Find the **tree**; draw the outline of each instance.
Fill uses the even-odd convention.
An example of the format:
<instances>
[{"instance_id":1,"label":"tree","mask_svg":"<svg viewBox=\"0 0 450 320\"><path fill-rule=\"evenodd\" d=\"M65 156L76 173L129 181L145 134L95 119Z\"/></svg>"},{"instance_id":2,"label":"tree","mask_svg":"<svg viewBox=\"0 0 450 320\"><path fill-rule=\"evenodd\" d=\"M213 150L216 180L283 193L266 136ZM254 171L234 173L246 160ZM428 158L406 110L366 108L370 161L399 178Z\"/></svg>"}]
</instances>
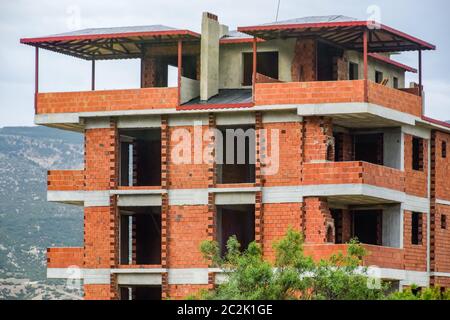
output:
<instances>
[{"instance_id":1,"label":"tree","mask_svg":"<svg viewBox=\"0 0 450 320\"><path fill-rule=\"evenodd\" d=\"M365 249L354 240L350 243L346 254L340 253L319 262L314 262L312 258L304 256L303 247L303 236L299 233L290 228L285 237L273 245L275 252L275 260L273 264L264 260L261 248L256 242L251 243L246 250L242 251L236 237L231 237L227 243L227 252L223 259L220 255L219 245L213 241L203 241L200 247L205 259L211 262L212 266L222 268L228 281L219 285L213 290L208 291L202 290L194 298L211 300L215 299L220 300L279 300L302 299L366 300L373 299L381 299L385 297L384 292L387 286L375 289L369 288L367 270L361 267L363 258L366 254Z\"/></svg>"}]
</instances>

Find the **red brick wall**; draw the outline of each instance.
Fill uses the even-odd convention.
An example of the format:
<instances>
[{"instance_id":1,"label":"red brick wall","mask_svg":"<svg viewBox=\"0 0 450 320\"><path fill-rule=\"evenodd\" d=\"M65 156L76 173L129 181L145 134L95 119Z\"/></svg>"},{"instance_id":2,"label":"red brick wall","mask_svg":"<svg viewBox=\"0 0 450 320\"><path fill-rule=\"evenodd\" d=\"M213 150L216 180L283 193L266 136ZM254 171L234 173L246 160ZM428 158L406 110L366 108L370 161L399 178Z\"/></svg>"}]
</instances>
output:
<instances>
[{"instance_id":1,"label":"red brick wall","mask_svg":"<svg viewBox=\"0 0 450 320\"><path fill-rule=\"evenodd\" d=\"M208 238L208 206L196 205L194 206L169 206L168 223L168 266L171 268L204 268L209 265L205 262L199 249L200 243Z\"/></svg>"},{"instance_id":2,"label":"red brick wall","mask_svg":"<svg viewBox=\"0 0 450 320\"><path fill-rule=\"evenodd\" d=\"M420 117L422 116L422 98L416 95L406 92L399 90L394 89L369 81L368 82L368 96L369 102L407 113Z\"/></svg>"},{"instance_id":3,"label":"red brick wall","mask_svg":"<svg viewBox=\"0 0 450 320\"><path fill-rule=\"evenodd\" d=\"M299 82L279 83L257 83L255 87L255 105L261 105L288 104L306 104L339 103L365 102L364 92L365 80L344 80L342 81ZM402 112L418 116L422 116L422 105L421 98L416 95L405 92L384 86L368 81L368 102L376 104Z\"/></svg>"},{"instance_id":4,"label":"red brick wall","mask_svg":"<svg viewBox=\"0 0 450 320\"><path fill-rule=\"evenodd\" d=\"M285 203L283 204L263 204L264 220L264 246L263 244L265 258L274 259L275 253L272 246L274 242L278 241L285 236L288 229L290 227L297 231L301 231L302 203Z\"/></svg>"},{"instance_id":5,"label":"red brick wall","mask_svg":"<svg viewBox=\"0 0 450 320\"><path fill-rule=\"evenodd\" d=\"M305 229L304 234L306 243L326 243L327 230L329 226L334 227L334 221L331 215L330 211L328 207L328 203L323 199L315 197L305 197L304 200L304 212L305 222L304 220Z\"/></svg>"},{"instance_id":6,"label":"red brick wall","mask_svg":"<svg viewBox=\"0 0 450 320\"><path fill-rule=\"evenodd\" d=\"M336 64L335 65L336 70L335 71L335 78L340 81L343 80L349 80L349 64L348 60L346 56L339 58L335 57Z\"/></svg>"},{"instance_id":7,"label":"red brick wall","mask_svg":"<svg viewBox=\"0 0 450 320\"><path fill-rule=\"evenodd\" d=\"M363 245L367 252L367 255L364 259L363 264L366 266L375 266L384 268L403 269L403 249L382 247L369 245ZM347 254L348 245L344 244L337 245L335 244L315 244L317 245L306 244L304 248L305 255L313 257L314 260L319 261L322 259L328 259L331 255L340 253Z\"/></svg>"},{"instance_id":8,"label":"red brick wall","mask_svg":"<svg viewBox=\"0 0 450 320\"><path fill-rule=\"evenodd\" d=\"M62 113L107 111L128 110L159 109L176 108L178 104L178 88L145 88L143 89L111 90L99 91L73 92L51 93L39 93L37 99L37 114Z\"/></svg>"},{"instance_id":9,"label":"red brick wall","mask_svg":"<svg viewBox=\"0 0 450 320\"><path fill-rule=\"evenodd\" d=\"M435 134L435 191L435 195L436 199L438 199L450 201L450 184L447 177L450 177L450 134L436 131ZM445 159L442 156L442 142L446 142L447 155Z\"/></svg>"},{"instance_id":10,"label":"red brick wall","mask_svg":"<svg viewBox=\"0 0 450 320\"><path fill-rule=\"evenodd\" d=\"M168 73L167 67L167 63L163 63L162 58L152 57L146 57L142 58L142 88L159 87L167 87Z\"/></svg>"},{"instance_id":11,"label":"red brick wall","mask_svg":"<svg viewBox=\"0 0 450 320\"><path fill-rule=\"evenodd\" d=\"M356 81L342 81L310 82L269 83L257 83L255 87L255 105L261 105L288 104L306 104L327 103L364 102L364 80Z\"/></svg>"},{"instance_id":12,"label":"red brick wall","mask_svg":"<svg viewBox=\"0 0 450 320\"><path fill-rule=\"evenodd\" d=\"M338 145L340 150L339 151L339 155L340 155L339 159L336 160L341 161L353 161L354 159L353 144L353 138L351 134L347 133L338 133L336 137L336 145Z\"/></svg>"},{"instance_id":13,"label":"red brick wall","mask_svg":"<svg viewBox=\"0 0 450 320\"><path fill-rule=\"evenodd\" d=\"M194 126L187 126L183 127L179 127L169 127L169 141L168 156L169 160L168 167L168 174L169 188L174 189L208 188L208 167L210 166L201 159L201 164L194 164ZM177 146L180 141L174 133L178 130L187 130L191 138L192 142L187 144L189 146L191 163L189 164L181 164L175 163L174 154L178 155L178 153L173 151L176 147L179 150ZM208 141L205 140L201 145L203 151L208 145ZM204 133L208 130L208 126L202 126L202 139ZM203 152L200 153L203 157Z\"/></svg>"},{"instance_id":14,"label":"red brick wall","mask_svg":"<svg viewBox=\"0 0 450 320\"><path fill-rule=\"evenodd\" d=\"M442 150L443 150L442 141L447 143L446 149L449 149L449 135L445 133L433 130L431 138L431 195L431 208L430 213L431 217L430 236L430 268L432 272L450 272L450 206L438 203L438 200L448 201L450 198L450 189L448 181L450 157L448 150L446 150L446 157L443 157ZM450 287L450 279L443 277L431 277L430 281L432 285L437 285L445 287ZM442 216L446 217L445 225L443 225Z\"/></svg>"},{"instance_id":15,"label":"red brick wall","mask_svg":"<svg viewBox=\"0 0 450 320\"><path fill-rule=\"evenodd\" d=\"M435 285L444 288L450 288L450 277L432 277L432 281L434 284Z\"/></svg>"},{"instance_id":16,"label":"red brick wall","mask_svg":"<svg viewBox=\"0 0 450 320\"><path fill-rule=\"evenodd\" d=\"M428 185L427 181L428 171L428 140L423 140L423 171L416 171L412 169L412 143L413 137L412 135L404 134L404 150L405 180L405 189L406 193L412 195L420 197L428 197Z\"/></svg>"},{"instance_id":17,"label":"red brick wall","mask_svg":"<svg viewBox=\"0 0 450 320\"><path fill-rule=\"evenodd\" d=\"M386 268L399 269L403 269L404 265L405 253L403 249L377 246L369 245L362 245L367 251L368 255L364 259L364 265L369 266L376 266Z\"/></svg>"},{"instance_id":18,"label":"red brick wall","mask_svg":"<svg viewBox=\"0 0 450 320\"><path fill-rule=\"evenodd\" d=\"M434 252L435 256L434 263L434 272L443 272L450 273L450 206L438 204L436 204L435 225L435 241ZM447 226L445 230L441 226L441 215L446 215L447 219Z\"/></svg>"},{"instance_id":19,"label":"red brick wall","mask_svg":"<svg viewBox=\"0 0 450 320\"><path fill-rule=\"evenodd\" d=\"M110 285L106 284L85 284L84 287L84 299L87 300L110 300Z\"/></svg>"},{"instance_id":20,"label":"red brick wall","mask_svg":"<svg viewBox=\"0 0 450 320\"><path fill-rule=\"evenodd\" d=\"M77 266L81 268L83 267L84 248L47 248L47 268L67 268L71 266Z\"/></svg>"},{"instance_id":21,"label":"red brick wall","mask_svg":"<svg viewBox=\"0 0 450 320\"><path fill-rule=\"evenodd\" d=\"M323 259L328 259L331 255L336 254L340 252L344 254L347 252L348 245L344 244L305 244L304 247L304 252L305 256L309 256L313 258L315 261L319 261Z\"/></svg>"},{"instance_id":22,"label":"red brick wall","mask_svg":"<svg viewBox=\"0 0 450 320\"><path fill-rule=\"evenodd\" d=\"M84 170L52 170L48 172L48 179L47 188L50 192L52 190L63 191L67 191L84 190Z\"/></svg>"},{"instance_id":23,"label":"red brick wall","mask_svg":"<svg viewBox=\"0 0 450 320\"><path fill-rule=\"evenodd\" d=\"M308 163L303 166L303 185L330 184L367 184L396 190L400 191L404 191L405 187L404 173L398 170L386 167L363 162L332 162L328 163Z\"/></svg>"},{"instance_id":24,"label":"red brick wall","mask_svg":"<svg viewBox=\"0 0 450 320\"><path fill-rule=\"evenodd\" d=\"M302 156L301 152L302 144L302 123L272 123L263 125L267 133L266 151L261 151L262 157L266 156L273 159L272 146L272 137L271 130L278 130L279 143L275 142L274 146L278 147L279 151L279 165L278 172L274 175L263 175L263 183L265 187L278 186L288 186L299 185L301 180L301 166ZM273 166L269 163L266 163L270 166Z\"/></svg>"},{"instance_id":25,"label":"red brick wall","mask_svg":"<svg viewBox=\"0 0 450 320\"><path fill-rule=\"evenodd\" d=\"M116 185L115 176L115 162L117 149L116 146L116 128L107 128L105 129L89 129L85 130L85 178L86 190L108 190Z\"/></svg>"},{"instance_id":26,"label":"red brick wall","mask_svg":"<svg viewBox=\"0 0 450 320\"><path fill-rule=\"evenodd\" d=\"M316 81L316 41L313 39L297 39L294 57L292 63L291 69L292 81L298 82L301 81Z\"/></svg>"},{"instance_id":27,"label":"red brick wall","mask_svg":"<svg viewBox=\"0 0 450 320\"><path fill-rule=\"evenodd\" d=\"M110 238L110 207L85 207L84 212L84 268L109 268L110 266L111 253Z\"/></svg>"},{"instance_id":28,"label":"red brick wall","mask_svg":"<svg viewBox=\"0 0 450 320\"><path fill-rule=\"evenodd\" d=\"M412 213L409 211L404 211L404 268L407 270L422 271L426 271L427 263L427 221L426 214L422 214L422 244L418 245L414 245L411 243L412 221Z\"/></svg>"},{"instance_id":29,"label":"red brick wall","mask_svg":"<svg viewBox=\"0 0 450 320\"><path fill-rule=\"evenodd\" d=\"M334 142L332 122L330 118L316 117L304 117L304 147L303 151L304 155L304 162L306 163L314 161L327 161L328 146L333 149L332 158L334 158Z\"/></svg>"},{"instance_id":30,"label":"red brick wall","mask_svg":"<svg viewBox=\"0 0 450 320\"><path fill-rule=\"evenodd\" d=\"M190 296L195 295L201 290L209 289L211 285L169 285L168 288L168 295L170 299L179 300L181 300L185 299Z\"/></svg>"}]
</instances>

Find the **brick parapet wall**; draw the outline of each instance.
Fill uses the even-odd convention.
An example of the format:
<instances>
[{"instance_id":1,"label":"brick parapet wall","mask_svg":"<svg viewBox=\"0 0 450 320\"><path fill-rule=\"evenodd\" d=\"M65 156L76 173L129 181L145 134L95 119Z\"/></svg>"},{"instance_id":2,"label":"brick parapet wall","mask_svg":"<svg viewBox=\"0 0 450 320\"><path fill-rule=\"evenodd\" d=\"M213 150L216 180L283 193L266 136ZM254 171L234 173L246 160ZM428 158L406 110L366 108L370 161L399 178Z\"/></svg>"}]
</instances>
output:
<instances>
[{"instance_id":1,"label":"brick parapet wall","mask_svg":"<svg viewBox=\"0 0 450 320\"><path fill-rule=\"evenodd\" d=\"M194 296L199 293L200 290L206 290L210 289L211 285L199 285L191 284L175 285L171 284L167 286L168 288L168 297L170 297L170 299L177 300L181 300L185 299L190 296Z\"/></svg>"},{"instance_id":2,"label":"brick parapet wall","mask_svg":"<svg viewBox=\"0 0 450 320\"><path fill-rule=\"evenodd\" d=\"M84 170L48 170L47 186L48 191L80 191L85 189L84 178Z\"/></svg>"},{"instance_id":3,"label":"brick parapet wall","mask_svg":"<svg viewBox=\"0 0 450 320\"><path fill-rule=\"evenodd\" d=\"M110 286L109 284L85 284L84 287L84 299L87 300L109 300L111 299L111 295Z\"/></svg>"},{"instance_id":4,"label":"brick parapet wall","mask_svg":"<svg viewBox=\"0 0 450 320\"><path fill-rule=\"evenodd\" d=\"M67 268L71 266L76 266L80 268L84 267L83 266L83 255L84 251L83 247L78 247L74 248L47 248L47 268Z\"/></svg>"},{"instance_id":5,"label":"brick parapet wall","mask_svg":"<svg viewBox=\"0 0 450 320\"><path fill-rule=\"evenodd\" d=\"M368 82L368 96L369 102L383 106L389 108L402 112L410 114L418 117L422 117L422 98L420 96L385 86L369 81Z\"/></svg>"},{"instance_id":6,"label":"brick parapet wall","mask_svg":"<svg viewBox=\"0 0 450 320\"><path fill-rule=\"evenodd\" d=\"M37 97L37 114L66 113L89 112L114 111L161 109L176 108L178 105L178 88L143 88L141 89L111 90L99 91L73 92L49 93L39 93Z\"/></svg>"},{"instance_id":7,"label":"brick parapet wall","mask_svg":"<svg viewBox=\"0 0 450 320\"><path fill-rule=\"evenodd\" d=\"M275 83L257 83L255 86L255 105L262 105L308 104L344 103L367 102L419 117L422 115L422 98L410 93L380 85L369 81L367 83L368 99L365 98L365 80L343 80L341 81L323 81L301 82Z\"/></svg>"},{"instance_id":8,"label":"brick parapet wall","mask_svg":"<svg viewBox=\"0 0 450 320\"><path fill-rule=\"evenodd\" d=\"M303 165L303 179L302 184L305 185L330 184L365 184L382 187L404 192L405 190L405 179L404 174L402 171L387 167L363 162L328 162L324 163L307 163Z\"/></svg>"},{"instance_id":9,"label":"brick parapet wall","mask_svg":"<svg viewBox=\"0 0 450 320\"><path fill-rule=\"evenodd\" d=\"M257 83L255 86L255 105L273 105L298 104L340 103L359 102L364 102L364 80L353 81L301 82L275 83Z\"/></svg>"},{"instance_id":10,"label":"brick parapet wall","mask_svg":"<svg viewBox=\"0 0 450 320\"><path fill-rule=\"evenodd\" d=\"M363 265L368 266L375 266L384 268L403 269L404 265L404 253L402 249L367 245L361 245L367 250L367 255L363 260ZM304 247L304 252L306 256L311 256L314 260L319 261L323 259L327 259L334 254L342 253L346 254L349 246L345 244L306 244Z\"/></svg>"}]
</instances>

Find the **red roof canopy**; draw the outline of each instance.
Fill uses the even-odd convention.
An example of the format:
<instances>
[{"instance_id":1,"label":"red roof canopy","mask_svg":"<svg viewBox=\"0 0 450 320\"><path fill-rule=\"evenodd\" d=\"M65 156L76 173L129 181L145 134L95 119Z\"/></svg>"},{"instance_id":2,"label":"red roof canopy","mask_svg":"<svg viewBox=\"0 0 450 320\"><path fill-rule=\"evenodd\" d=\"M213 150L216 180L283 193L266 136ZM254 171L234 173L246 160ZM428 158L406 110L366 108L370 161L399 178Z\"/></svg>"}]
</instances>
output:
<instances>
[{"instance_id":1,"label":"red roof canopy","mask_svg":"<svg viewBox=\"0 0 450 320\"><path fill-rule=\"evenodd\" d=\"M374 59L381 61L399 68L412 73L416 73L418 72L417 69L414 68L401 63L393 60L386 56L380 54L374 53L369 53L368 55Z\"/></svg>"},{"instance_id":2,"label":"red roof canopy","mask_svg":"<svg viewBox=\"0 0 450 320\"><path fill-rule=\"evenodd\" d=\"M26 44L88 60L122 59L142 57L143 52L143 47L147 44L175 42L179 40L188 41L199 41L201 36L193 31L176 29L161 25L153 25L149 26L106 28L86 29L77 31L35 38L24 38L19 41Z\"/></svg>"},{"instance_id":3,"label":"red roof canopy","mask_svg":"<svg viewBox=\"0 0 450 320\"><path fill-rule=\"evenodd\" d=\"M319 19L310 19L304 18L283 22L279 22L255 26L239 27L238 31L267 40L279 38L304 37L318 37L346 48L361 51L363 48L363 35L364 31L369 31L369 52L390 52L420 50L435 50L436 46L402 32L382 24L378 24L374 21L360 21L345 17L339 16L334 16L334 19L329 19L322 21Z\"/></svg>"}]
</instances>

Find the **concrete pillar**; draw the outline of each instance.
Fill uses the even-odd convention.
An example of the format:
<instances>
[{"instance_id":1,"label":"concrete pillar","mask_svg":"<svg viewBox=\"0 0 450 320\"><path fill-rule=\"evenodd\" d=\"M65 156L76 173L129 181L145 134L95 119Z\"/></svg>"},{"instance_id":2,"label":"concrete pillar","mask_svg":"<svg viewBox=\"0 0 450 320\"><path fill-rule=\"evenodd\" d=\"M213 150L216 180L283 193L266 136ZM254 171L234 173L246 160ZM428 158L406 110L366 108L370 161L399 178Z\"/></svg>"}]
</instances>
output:
<instances>
[{"instance_id":1,"label":"concrete pillar","mask_svg":"<svg viewBox=\"0 0 450 320\"><path fill-rule=\"evenodd\" d=\"M218 94L219 84L219 40L221 29L217 16L210 13L203 13L202 22L201 51L201 60L200 95L201 100L205 101Z\"/></svg>"}]
</instances>

